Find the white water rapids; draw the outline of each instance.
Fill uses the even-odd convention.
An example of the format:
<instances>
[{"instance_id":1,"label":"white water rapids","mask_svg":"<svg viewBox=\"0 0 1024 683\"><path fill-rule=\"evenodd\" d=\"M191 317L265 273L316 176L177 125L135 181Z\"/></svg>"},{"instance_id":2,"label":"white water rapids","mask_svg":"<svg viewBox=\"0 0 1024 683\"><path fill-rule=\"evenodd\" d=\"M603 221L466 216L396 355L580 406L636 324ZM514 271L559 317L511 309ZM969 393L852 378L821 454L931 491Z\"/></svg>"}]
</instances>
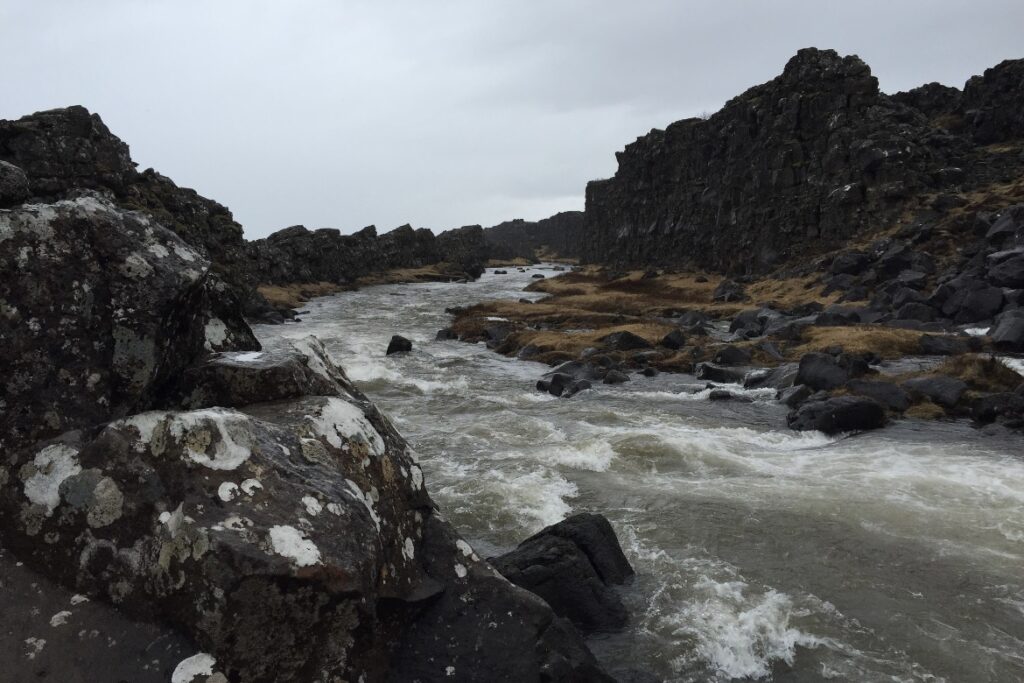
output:
<instances>
[{"instance_id":1,"label":"white water rapids","mask_svg":"<svg viewBox=\"0 0 1024 683\"><path fill-rule=\"evenodd\" d=\"M434 340L435 332L450 322L444 308L497 298L539 297L521 291L534 271L487 274L476 283L378 286L314 300L300 323L256 329L269 346L281 338L316 334L353 380L389 415L416 450L431 493L444 514L483 556L496 554L574 511L597 511L610 518L638 575L622 592L632 619L625 633L591 638L589 643L608 670L636 667L667 681L757 679L783 681L1021 681L1024 671L1024 438L975 431L965 423L901 422L880 431L842 439L785 429L785 410L765 392L754 392L754 403L709 402L694 377L665 374L612 387L599 385L570 399L556 399L533 389L546 366L502 357L480 345ZM384 357L392 333L414 340L411 354Z\"/></svg>"}]
</instances>

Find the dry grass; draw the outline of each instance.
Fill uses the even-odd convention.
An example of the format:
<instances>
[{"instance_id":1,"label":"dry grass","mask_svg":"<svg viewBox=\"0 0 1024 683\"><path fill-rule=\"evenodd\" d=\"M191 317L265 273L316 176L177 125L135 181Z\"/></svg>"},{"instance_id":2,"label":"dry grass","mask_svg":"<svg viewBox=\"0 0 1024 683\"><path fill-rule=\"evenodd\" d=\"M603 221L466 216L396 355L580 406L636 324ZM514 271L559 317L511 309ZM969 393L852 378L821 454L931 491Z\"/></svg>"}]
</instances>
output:
<instances>
[{"instance_id":1,"label":"dry grass","mask_svg":"<svg viewBox=\"0 0 1024 683\"><path fill-rule=\"evenodd\" d=\"M328 282L281 285L258 285L257 290L274 308L298 308L305 302L317 297L324 296L338 292L345 288L340 285Z\"/></svg>"},{"instance_id":2,"label":"dry grass","mask_svg":"<svg viewBox=\"0 0 1024 683\"><path fill-rule=\"evenodd\" d=\"M805 353L816 351L823 351L829 347L838 346L848 353L860 354L873 352L886 359L891 359L919 352L921 332L873 325L856 325L838 327L820 326L811 326L804 330L801 344L792 348L789 354L792 360L796 360Z\"/></svg>"},{"instance_id":3,"label":"dry grass","mask_svg":"<svg viewBox=\"0 0 1024 683\"><path fill-rule=\"evenodd\" d=\"M424 282L446 281L453 278L463 277L464 273L456 266L443 262L416 268L408 268L387 270L361 277L355 282L359 286L365 286L385 284L400 284Z\"/></svg>"},{"instance_id":4,"label":"dry grass","mask_svg":"<svg viewBox=\"0 0 1024 683\"><path fill-rule=\"evenodd\" d=\"M971 390L986 392L1012 392L1022 383L1021 376L991 356L985 355L964 354L959 356L955 356L948 359L928 374L953 376L965 382Z\"/></svg>"},{"instance_id":5,"label":"dry grass","mask_svg":"<svg viewBox=\"0 0 1024 683\"><path fill-rule=\"evenodd\" d=\"M904 413L905 417L927 420L934 420L941 419L946 417L946 413L943 408L926 399L909 407Z\"/></svg>"},{"instance_id":6,"label":"dry grass","mask_svg":"<svg viewBox=\"0 0 1024 683\"><path fill-rule=\"evenodd\" d=\"M523 267L532 265L532 262L525 258L517 257L518 258L504 260L498 259L491 259L486 262L486 267L496 268L509 267Z\"/></svg>"},{"instance_id":7,"label":"dry grass","mask_svg":"<svg viewBox=\"0 0 1024 683\"><path fill-rule=\"evenodd\" d=\"M576 354L589 347L601 347L600 339L610 334L618 332L629 332L645 339L655 346L672 328L668 325L652 323L641 323L610 326L594 330L564 331L554 330L526 331L516 333L522 345L532 344L543 351L561 351Z\"/></svg>"}]
</instances>

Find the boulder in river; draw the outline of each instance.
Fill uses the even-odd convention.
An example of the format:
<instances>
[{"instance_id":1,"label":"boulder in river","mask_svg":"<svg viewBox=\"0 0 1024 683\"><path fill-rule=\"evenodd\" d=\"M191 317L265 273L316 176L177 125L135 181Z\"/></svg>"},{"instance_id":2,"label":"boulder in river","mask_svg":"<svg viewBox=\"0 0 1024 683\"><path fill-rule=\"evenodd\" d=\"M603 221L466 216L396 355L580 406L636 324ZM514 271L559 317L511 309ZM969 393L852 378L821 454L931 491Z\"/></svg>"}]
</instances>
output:
<instances>
[{"instance_id":1,"label":"boulder in river","mask_svg":"<svg viewBox=\"0 0 1024 683\"><path fill-rule=\"evenodd\" d=\"M824 353L812 352L801 357L798 371L794 384L803 384L815 390L830 390L842 386L850 377L849 371L841 366L833 356Z\"/></svg>"},{"instance_id":2,"label":"boulder in river","mask_svg":"<svg viewBox=\"0 0 1024 683\"><path fill-rule=\"evenodd\" d=\"M588 632L615 630L624 626L628 619L627 611L611 585L623 583L633 572L608 521L600 515L578 514L544 530L522 542L515 550L490 561L509 581L540 596L561 616L568 618L581 629Z\"/></svg>"},{"instance_id":3,"label":"boulder in river","mask_svg":"<svg viewBox=\"0 0 1024 683\"><path fill-rule=\"evenodd\" d=\"M400 335L393 335L386 350L386 355L408 352L412 350L412 341Z\"/></svg>"},{"instance_id":4,"label":"boulder in river","mask_svg":"<svg viewBox=\"0 0 1024 683\"><path fill-rule=\"evenodd\" d=\"M886 421L884 408L874 399L858 396L841 396L818 400L812 400L805 402L788 415L787 422L790 428L796 430L817 430L831 435L842 432L868 430L883 427Z\"/></svg>"},{"instance_id":5,"label":"boulder in river","mask_svg":"<svg viewBox=\"0 0 1024 683\"><path fill-rule=\"evenodd\" d=\"M958 378L940 375L909 379L900 386L913 397L928 399L934 403L947 409L951 409L955 407L967 389L967 384Z\"/></svg>"},{"instance_id":6,"label":"boulder in river","mask_svg":"<svg viewBox=\"0 0 1024 683\"><path fill-rule=\"evenodd\" d=\"M642 349L649 349L653 347L651 343L642 337L628 331L621 331L612 333L598 339L604 347L610 350L622 351L626 351Z\"/></svg>"}]
</instances>

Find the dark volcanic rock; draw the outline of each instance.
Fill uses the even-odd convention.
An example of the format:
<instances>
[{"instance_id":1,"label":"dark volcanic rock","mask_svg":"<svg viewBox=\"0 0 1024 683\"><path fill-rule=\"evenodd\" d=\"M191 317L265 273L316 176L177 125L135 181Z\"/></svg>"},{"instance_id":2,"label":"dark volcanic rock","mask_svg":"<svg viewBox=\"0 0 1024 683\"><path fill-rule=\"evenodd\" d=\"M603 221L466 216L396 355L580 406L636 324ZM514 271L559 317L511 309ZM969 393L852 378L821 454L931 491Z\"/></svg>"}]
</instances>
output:
<instances>
[{"instance_id":1,"label":"dark volcanic rock","mask_svg":"<svg viewBox=\"0 0 1024 683\"><path fill-rule=\"evenodd\" d=\"M695 376L699 379L708 380L712 382L723 383L741 383L749 370L749 368L722 367L709 363L699 363L695 370Z\"/></svg>"},{"instance_id":2,"label":"dark volcanic rock","mask_svg":"<svg viewBox=\"0 0 1024 683\"><path fill-rule=\"evenodd\" d=\"M752 389L759 388L772 388L781 390L794 385L799 371L799 365L792 363L786 363L771 369L750 372L744 379L744 388Z\"/></svg>"},{"instance_id":3,"label":"dark volcanic rock","mask_svg":"<svg viewBox=\"0 0 1024 683\"><path fill-rule=\"evenodd\" d=\"M727 366L745 365L749 365L751 360L751 353L749 349L733 346L726 346L717 352L714 357L714 363Z\"/></svg>"},{"instance_id":4,"label":"dark volcanic rock","mask_svg":"<svg viewBox=\"0 0 1024 683\"><path fill-rule=\"evenodd\" d=\"M624 582L633 572L607 520L599 515L575 515L527 539L511 552L491 560L497 569L510 581L544 598L556 613L569 619L584 631L602 631L618 629L625 625L628 617L620 598L610 586Z\"/></svg>"},{"instance_id":5,"label":"dark volcanic rock","mask_svg":"<svg viewBox=\"0 0 1024 683\"><path fill-rule=\"evenodd\" d=\"M1002 314L990 334L994 345L997 349L1009 351L1024 351L1024 310L1018 309Z\"/></svg>"},{"instance_id":6,"label":"dark volcanic rock","mask_svg":"<svg viewBox=\"0 0 1024 683\"><path fill-rule=\"evenodd\" d=\"M626 331L622 331L609 334L596 340L601 343L607 348L611 350L624 351L653 348L653 345L645 339L633 333Z\"/></svg>"},{"instance_id":7,"label":"dark volcanic rock","mask_svg":"<svg viewBox=\"0 0 1024 683\"><path fill-rule=\"evenodd\" d=\"M901 387L912 396L926 398L946 409L954 408L968 387L963 381L953 377L943 376L931 376L911 379L904 382Z\"/></svg>"},{"instance_id":8,"label":"dark volcanic rock","mask_svg":"<svg viewBox=\"0 0 1024 683\"><path fill-rule=\"evenodd\" d=\"M735 302L745 300L744 288L738 283L732 280L723 280L716 288L713 293L713 300L720 302Z\"/></svg>"},{"instance_id":9,"label":"dark volcanic rock","mask_svg":"<svg viewBox=\"0 0 1024 683\"><path fill-rule=\"evenodd\" d=\"M29 197L30 191L28 177L21 168L4 161L0 161L0 209L20 203Z\"/></svg>"},{"instance_id":10,"label":"dark volcanic rock","mask_svg":"<svg viewBox=\"0 0 1024 683\"><path fill-rule=\"evenodd\" d=\"M678 350L683 348L686 344L686 336L681 330L677 329L670 332L664 336L660 343L660 345L672 350Z\"/></svg>"},{"instance_id":11,"label":"dark volcanic rock","mask_svg":"<svg viewBox=\"0 0 1024 683\"><path fill-rule=\"evenodd\" d=\"M572 258L578 257L583 239L583 211L566 211L536 222L517 219L484 229L483 234L492 258L505 259L517 258L535 259L538 249L545 249L561 257Z\"/></svg>"},{"instance_id":12,"label":"dark volcanic rock","mask_svg":"<svg viewBox=\"0 0 1024 683\"><path fill-rule=\"evenodd\" d=\"M390 355L398 353L408 352L412 350L412 341L399 335L393 335L386 350L386 355Z\"/></svg>"},{"instance_id":13,"label":"dark volcanic rock","mask_svg":"<svg viewBox=\"0 0 1024 683\"><path fill-rule=\"evenodd\" d=\"M906 392L895 384L889 382L857 379L852 379L846 385L846 389L852 394L872 398L888 409L900 412L907 410L910 405L910 399Z\"/></svg>"},{"instance_id":14,"label":"dark volcanic rock","mask_svg":"<svg viewBox=\"0 0 1024 683\"><path fill-rule=\"evenodd\" d=\"M789 414L787 421L790 428L796 430L816 430L831 434L848 431L861 431L883 427L886 421L884 409L878 402L870 398L857 396L841 396L827 399L804 402L798 409Z\"/></svg>"},{"instance_id":15,"label":"dark volcanic rock","mask_svg":"<svg viewBox=\"0 0 1024 683\"><path fill-rule=\"evenodd\" d=\"M823 353L807 353L800 360L798 373L795 379L795 384L803 384L815 390L828 390L840 387L850 378L850 372L839 364L834 357Z\"/></svg>"},{"instance_id":16,"label":"dark volcanic rock","mask_svg":"<svg viewBox=\"0 0 1024 683\"><path fill-rule=\"evenodd\" d=\"M618 170L613 179L590 182L587 187L583 257L588 260L646 267L653 265L695 266L728 272L760 272L798 254L841 245L844 240L867 228L885 224L897 216L905 198L934 185L933 174L967 144L931 127L925 115L882 94L868 67L858 57L842 57L829 50L805 49L789 61L780 77L735 97L709 119L687 119L647 134L618 154Z\"/></svg>"},{"instance_id":17,"label":"dark volcanic rock","mask_svg":"<svg viewBox=\"0 0 1024 683\"><path fill-rule=\"evenodd\" d=\"M259 349L259 344L239 314L236 303L211 272L209 262L192 247L142 213L124 212L100 196L86 195L76 199L0 211L0 272L10 275L0 278L0 307L8 324L0 325L0 366L6 370L0 396L6 408L0 412L0 450L6 452L73 429L78 429L153 407L180 379L181 372L208 351Z\"/></svg>"}]
</instances>

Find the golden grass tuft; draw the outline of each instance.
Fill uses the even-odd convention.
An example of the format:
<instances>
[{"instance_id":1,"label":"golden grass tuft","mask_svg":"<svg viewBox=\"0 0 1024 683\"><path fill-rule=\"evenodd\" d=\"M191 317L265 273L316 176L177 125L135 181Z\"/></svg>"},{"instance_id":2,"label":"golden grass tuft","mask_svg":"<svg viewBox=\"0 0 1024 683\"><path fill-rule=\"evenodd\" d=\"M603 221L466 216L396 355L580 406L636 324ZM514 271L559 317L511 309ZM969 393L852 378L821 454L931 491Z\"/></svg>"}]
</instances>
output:
<instances>
[{"instance_id":1,"label":"golden grass tuft","mask_svg":"<svg viewBox=\"0 0 1024 683\"><path fill-rule=\"evenodd\" d=\"M904 413L905 417L927 420L934 420L941 419L946 417L946 412L939 406L926 399L908 408Z\"/></svg>"},{"instance_id":2,"label":"golden grass tuft","mask_svg":"<svg viewBox=\"0 0 1024 683\"><path fill-rule=\"evenodd\" d=\"M965 382L971 390L984 392L1012 392L1023 382L1021 376L990 355L965 354L951 357L927 374L953 376Z\"/></svg>"},{"instance_id":3,"label":"golden grass tuft","mask_svg":"<svg viewBox=\"0 0 1024 683\"><path fill-rule=\"evenodd\" d=\"M304 283L284 285L273 285L265 284L257 286L257 290L274 308L298 308L305 302L317 297L324 296L338 292L345 288L340 285L324 281L313 283Z\"/></svg>"},{"instance_id":4,"label":"golden grass tuft","mask_svg":"<svg viewBox=\"0 0 1024 683\"><path fill-rule=\"evenodd\" d=\"M874 325L835 326L811 326L804 330L802 343L792 348L789 355L794 361L806 352L823 351L829 347L840 346L845 352L858 354L874 352L884 359L891 359L919 352L921 332Z\"/></svg>"}]
</instances>

